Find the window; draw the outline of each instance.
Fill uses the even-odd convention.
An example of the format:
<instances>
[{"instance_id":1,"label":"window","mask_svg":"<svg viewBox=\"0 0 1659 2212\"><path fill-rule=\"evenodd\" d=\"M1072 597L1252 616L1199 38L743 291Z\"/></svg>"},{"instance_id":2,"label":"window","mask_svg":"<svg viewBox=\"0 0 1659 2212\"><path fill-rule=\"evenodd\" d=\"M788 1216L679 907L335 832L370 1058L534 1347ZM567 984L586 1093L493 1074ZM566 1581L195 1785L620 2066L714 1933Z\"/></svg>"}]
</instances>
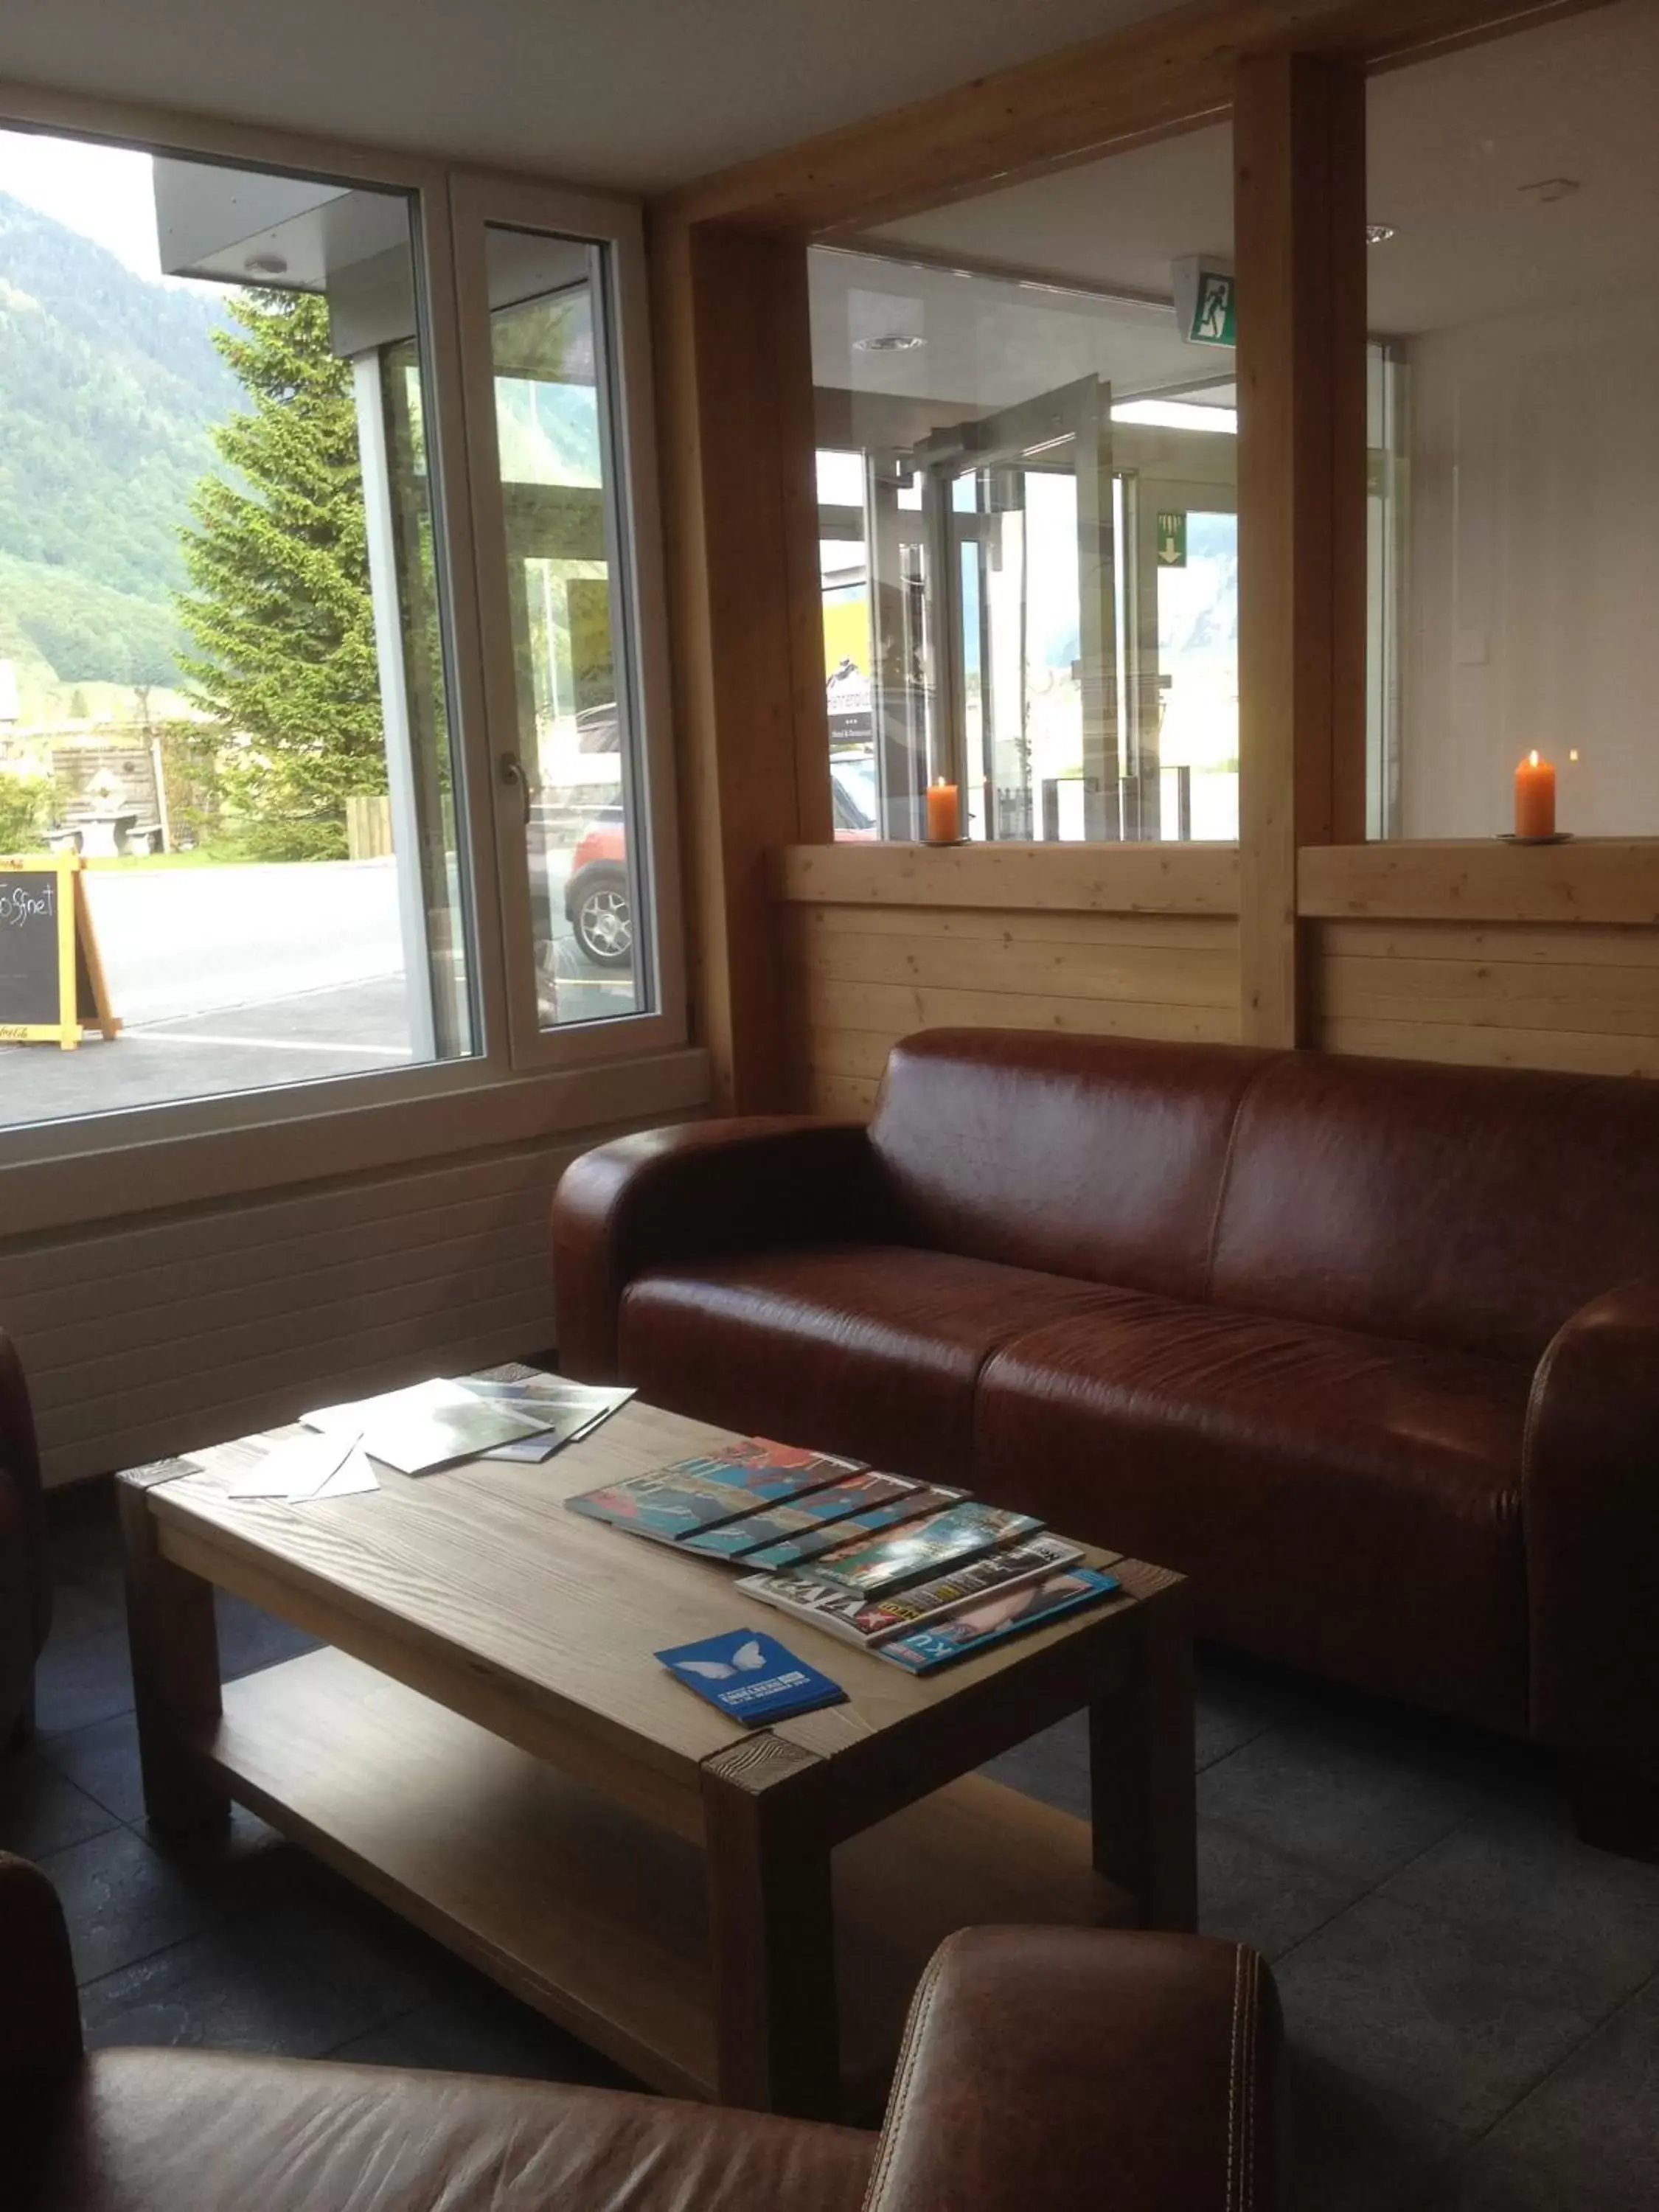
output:
<instances>
[{"instance_id":1,"label":"window","mask_svg":"<svg viewBox=\"0 0 1659 2212\"><path fill-rule=\"evenodd\" d=\"M1659 18L1631 0L1618 3L1372 79L1368 92L1369 319L1375 341L1371 386L1370 835L1414 838L1481 837L1511 830L1516 766L1534 750L1555 766L1559 827L1583 836L1659 833L1659 414L1651 368L1659 336L1659 141L1652 125L1652 87L1659 79Z\"/></svg>"},{"instance_id":2,"label":"window","mask_svg":"<svg viewBox=\"0 0 1659 2212\"><path fill-rule=\"evenodd\" d=\"M653 861L670 845L659 677L635 642L654 571L648 483L633 460L649 387L638 319L638 216L626 206L502 186L512 220L492 222L488 193L437 177L305 176L15 129L0 140L0 855L74 916L82 975L69 1009L20 931L0 932L0 1031L38 1030L33 999L52 985L69 1051L36 1040L0 1044L0 1128L85 1123L76 1143L110 1142L106 1116L214 1099L281 1091L277 1109L388 1096L386 1085L486 1080L552 1060L654 1049L682 1033L672 914Z\"/></svg>"},{"instance_id":3,"label":"window","mask_svg":"<svg viewBox=\"0 0 1659 2212\"><path fill-rule=\"evenodd\" d=\"M1231 329L1230 131L1215 129L907 221L874 252L815 248L809 258L817 418L820 558L836 834L908 839L925 834L925 787L939 780L959 787L962 830L974 840L1232 839L1237 832L1237 518ZM870 796L866 830L842 806L841 787L856 770Z\"/></svg>"}]
</instances>

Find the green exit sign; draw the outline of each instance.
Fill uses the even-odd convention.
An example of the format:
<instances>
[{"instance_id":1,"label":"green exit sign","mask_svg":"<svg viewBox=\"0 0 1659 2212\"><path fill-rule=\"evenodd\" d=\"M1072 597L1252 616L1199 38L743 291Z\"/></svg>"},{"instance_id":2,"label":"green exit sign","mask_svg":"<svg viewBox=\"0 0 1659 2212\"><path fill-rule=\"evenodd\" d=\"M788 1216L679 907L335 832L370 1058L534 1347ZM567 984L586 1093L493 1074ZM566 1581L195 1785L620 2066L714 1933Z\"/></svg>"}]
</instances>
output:
<instances>
[{"instance_id":1,"label":"green exit sign","mask_svg":"<svg viewBox=\"0 0 1659 2212\"><path fill-rule=\"evenodd\" d=\"M1231 348L1236 344L1237 290L1234 275L1229 266L1204 256L1188 256L1171 264L1176 323L1182 337L1187 343Z\"/></svg>"},{"instance_id":2,"label":"green exit sign","mask_svg":"<svg viewBox=\"0 0 1659 2212\"><path fill-rule=\"evenodd\" d=\"M1157 520L1157 561L1159 568L1184 568L1188 562L1188 514L1183 512L1159 512Z\"/></svg>"}]
</instances>

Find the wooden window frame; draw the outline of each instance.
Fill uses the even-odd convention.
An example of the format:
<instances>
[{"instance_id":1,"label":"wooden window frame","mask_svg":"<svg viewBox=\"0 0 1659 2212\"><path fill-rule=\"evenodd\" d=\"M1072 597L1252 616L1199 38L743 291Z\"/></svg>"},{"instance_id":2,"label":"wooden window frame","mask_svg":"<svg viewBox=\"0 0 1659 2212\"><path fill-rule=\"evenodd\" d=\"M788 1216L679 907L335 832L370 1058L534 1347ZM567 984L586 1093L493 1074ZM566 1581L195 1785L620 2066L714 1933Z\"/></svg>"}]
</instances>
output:
<instances>
[{"instance_id":1,"label":"wooden window frame","mask_svg":"<svg viewBox=\"0 0 1659 2212\"><path fill-rule=\"evenodd\" d=\"M776 1108L788 1100L786 977L769 902L812 876L809 848L830 842L827 741L821 672L805 249L937 205L1219 121L1234 124L1236 252L1239 271L1241 832L1237 859L1242 1035L1255 1042L1295 1047L1314 1035L1304 950L1310 915L1343 897L1344 853L1374 886L1364 836L1364 78L1583 10L1602 0L1200 0L1171 12L710 177L659 198L649 209L679 734L692 794L687 858L703 1041L711 1051L718 1105L730 1111ZM1097 846L1064 865L1089 906L1137 911L1152 866L1127 847ZM859 879L912 899L933 874L961 883L968 857L899 845L860 855ZM1209 882L1206 860L1161 848L1162 897ZM1003 867L1030 878L1020 848L1000 848Z\"/></svg>"}]
</instances>

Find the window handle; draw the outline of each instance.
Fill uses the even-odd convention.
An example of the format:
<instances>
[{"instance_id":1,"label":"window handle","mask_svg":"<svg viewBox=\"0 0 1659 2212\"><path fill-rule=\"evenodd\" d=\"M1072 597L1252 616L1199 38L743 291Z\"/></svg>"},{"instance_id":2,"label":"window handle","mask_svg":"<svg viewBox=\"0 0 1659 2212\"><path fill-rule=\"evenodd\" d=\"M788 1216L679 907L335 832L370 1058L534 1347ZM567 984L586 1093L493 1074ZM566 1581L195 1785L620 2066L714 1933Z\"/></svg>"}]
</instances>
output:
<instances>
[{"instance_id":1,"label":"window handle","mask_svg":"<svg viewBox=\"0 0 1659 2212\"><path fill-rule=\"evenodd\" d=\"M527 828L531 823L535 788L521 760L516 753L505 750L499 757L499 770L501 781L506 785L518 787L521 795L524 825Z\"/></svg>"}]
</instances>

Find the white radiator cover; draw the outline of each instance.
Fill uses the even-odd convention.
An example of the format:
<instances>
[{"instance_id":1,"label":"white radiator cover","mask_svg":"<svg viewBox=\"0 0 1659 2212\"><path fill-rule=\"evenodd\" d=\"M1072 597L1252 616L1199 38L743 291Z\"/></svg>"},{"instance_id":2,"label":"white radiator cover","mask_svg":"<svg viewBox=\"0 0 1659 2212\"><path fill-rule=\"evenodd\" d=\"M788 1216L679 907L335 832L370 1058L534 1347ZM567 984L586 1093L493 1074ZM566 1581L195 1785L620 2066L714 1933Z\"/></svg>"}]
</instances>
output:
<instances>
[{"instance_id":1,"label":"white radiator cover","mask_svg":"<svg viewBox=\"0 0 1659 2212\"><path fill-rule=\"evenodd\" d=\"M21 1357L35 1408L48 1486L61 1485L256 1431L324 1402L441 1372L455 1372L545 1350L553 1339L548 1211L563 1167L606 1131L575 1141L534 1142L370 1175L0 1246L0 1319Z\"/></svg>"}]
</instances>

